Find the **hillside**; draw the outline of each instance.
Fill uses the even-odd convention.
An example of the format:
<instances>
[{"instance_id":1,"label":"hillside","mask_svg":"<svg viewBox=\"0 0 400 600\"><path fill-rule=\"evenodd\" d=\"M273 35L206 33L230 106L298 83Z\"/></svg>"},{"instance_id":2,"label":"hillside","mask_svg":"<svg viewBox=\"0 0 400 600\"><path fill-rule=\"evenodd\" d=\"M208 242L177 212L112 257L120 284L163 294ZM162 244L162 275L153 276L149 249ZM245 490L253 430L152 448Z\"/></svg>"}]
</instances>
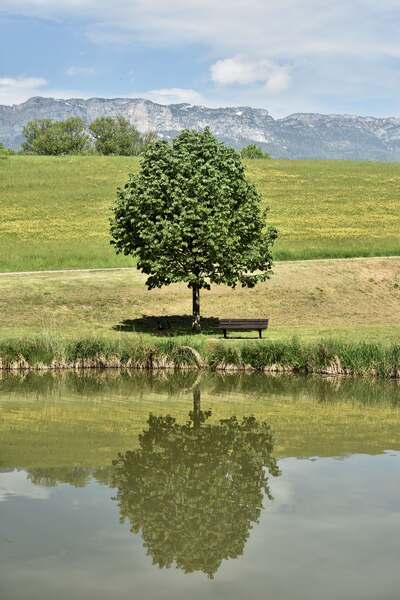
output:
<instances>
[{"instance_id":1,"label":"hillside","mask_svg":"<svg viewBox=\"0 0 400 600\"><path fill-rule=\"evenodd\" d=\"M200 129L209 126L218 138L237 148L255 142L277 158L318 158L393 161L400 159L400 119L392 117L384 118L364 117L353 115L331 115L298 113L276 120L264 109L246 107L232 107L214 108L184 104L162 105L139 98L122 98L106 99L102 98L57 100L50 98L34 97L19 105L0 105L0 142L12 148L18 148L23 140L22 129L30 120L48 118L62 120L70 116L78 116L88 123L100 116L123 115L143 131L151 129L157 131L160 136L171 138L184 128Z\"/></svg>"},{"instance_id":2,"label":"hillside","mask_svg":"<svg viewBox=\"0 0 400 600\"><path fill-rule=\"evenodd\" d=\"M116 256L109 244L108 222L116 188L126 181L128 172L138 169L138 159L118 157L55 157L16 156L0 161L0 271L20 271L44 269L104 267L132 265L131 259ZM400 178L400 164L361 163L330 161L296 161L262 160L248 162L248 175L262 193L265 205L270 205L270 222L279 227L280 237L274 251L276 259L292 259L400 255L400 205L399 200Z\"/></svg>"},{"instance_id":3,"label":"hillside","mask_svg":"<svg viewBox=\"0 0 400 600\"><path fill-rule=\"evenodd\" d=\"M224 286L212 286L211 291L202 293L202 310L204 317L271 317L270 328L264 337L275 340L289 340L295 335L304 340L314 340L327 337L349 341L379 341L383 343L398 342L400 331L400 258L367 258L361 259L282 262L276 264L272 279L252 289L239 288L232 290ZM191 296L186 284L177 284L148 292L144 284L145 278L135 269L124 270L0 275L0 336L4 339L44 333L55 336L103 336L132 337L132 328L140 335L157 332L157 319L142 320L143 315L150 317L189 315L191 311ZM190 332L190 317L186 322L181 320L183 329ZM202 324L207 332L207 320Z\"/></svg>"}]
</instances>

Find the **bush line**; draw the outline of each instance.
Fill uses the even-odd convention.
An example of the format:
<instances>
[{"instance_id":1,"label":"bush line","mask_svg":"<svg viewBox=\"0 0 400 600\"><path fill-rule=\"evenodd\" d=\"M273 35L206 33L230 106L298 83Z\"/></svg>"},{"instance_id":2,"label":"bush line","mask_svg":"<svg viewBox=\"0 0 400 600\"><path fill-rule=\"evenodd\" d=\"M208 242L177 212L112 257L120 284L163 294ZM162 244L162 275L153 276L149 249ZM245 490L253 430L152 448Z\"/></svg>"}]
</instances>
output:
<instances>
[{"instance_id":1,"label":"bush line","mask_svg":"<svg viewBox=\"0 0 400 600\"><path fill-rule=\"evenodd\" d=\"M384 378L400 378L400 343L390 346L368 343L347 343L331 340L308 344L296 340L281 342L260 341L235 343L211 341L202 336L176 339L171 338L151 340L145 338L131 339L84 338L72 340L65 340L57 337L42 336L33 338L0 340L0 370L76 369L97 368L139 368L144 369L181 368L208 368L213 370L238 371L316 373L330 375L371 375Z\"/></svg>"}]
</instances>

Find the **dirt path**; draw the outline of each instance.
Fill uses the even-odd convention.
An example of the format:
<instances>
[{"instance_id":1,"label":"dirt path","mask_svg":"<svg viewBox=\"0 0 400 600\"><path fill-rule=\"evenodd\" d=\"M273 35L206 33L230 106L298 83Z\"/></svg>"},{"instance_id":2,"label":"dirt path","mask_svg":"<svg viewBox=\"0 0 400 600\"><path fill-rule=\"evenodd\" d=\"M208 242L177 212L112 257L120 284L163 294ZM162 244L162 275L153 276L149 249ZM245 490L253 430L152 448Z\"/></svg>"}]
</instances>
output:
<instances>
[{"instance_id":1,"label":"dirt path","mask_svg":"<svg viewBox=\"0 0 400 600\"><path fill-rule=\"evenodd\" d=\"M117 271L132 270L136 267L110 267L108 268L98 268L70 269L48 270L27 271L11 272L1 272L0 276L10 276L29 275L52 274L72 273L91 272L108 272Z\"/></svg>"},{"instance_id":2,"label":"dirt path","mask_svg":"<svg viewBox=\"0 0 400 600\"><path fill-rule=\"evenodd\" d=\"M44 270L30 271L6 272L0 272L0 277L11 276L37 275L44 274L80 273L91 272L102 272L125 271L133 270L137 269L134 266L130 267L85 268L81 269L76 268L66 269ZM399 259L400 256L376 256L374 257L359 257L337 258L306 259L294 261L276 261L275 264L313 263L330 262L339 262L362 261Z\"/></svg>"}]
</instances>

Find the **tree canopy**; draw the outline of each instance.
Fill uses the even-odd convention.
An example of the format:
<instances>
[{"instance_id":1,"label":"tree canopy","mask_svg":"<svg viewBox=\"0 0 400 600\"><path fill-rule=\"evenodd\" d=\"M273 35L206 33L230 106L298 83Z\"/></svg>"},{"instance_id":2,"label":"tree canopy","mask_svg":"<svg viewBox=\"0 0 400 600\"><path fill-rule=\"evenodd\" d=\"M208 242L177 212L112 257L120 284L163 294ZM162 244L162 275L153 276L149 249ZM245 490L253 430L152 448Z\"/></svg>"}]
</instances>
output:
<instances>
[{"instance_id":1,"label":"tree canopy","mask_svg":"<svg viewBox=\"0 0 400 600\"><path fill-rule=\"evenodd\" d=\"M210 289L210 284L224 284L234 287L239 283L250 288L269 277L272 265L271 247L277 235L275 227L266 227L266 211L261 211L261 199L254 185L247 180L244 166L238 153L217 140L208 128L201 132L185 130L171 142L160 140L149 146L144 154L139 173L130 176L124 188L118 190L111 227L112 243L118 252L138 257L137 267L148 276L146 283L149 289L182 281L187 282L193 293L193 330L198 331L200 327L200 292L202 288Z\"/></svg>"},{"instance_id":2,"label":"tree canopy","mask_svg":"<svg viewBox=\"0 0 400 600\"><path fill-rule=\"evenodd\" d=\"M261 148L255 144L251 144L242 148L240 152L242 159L268 159L272 157Z\"/></svg>"},{"instance_id":3,"label":"tree canopy","mask_svg":"<svg viewBox=\"0 0 400 600\"><path fill-rule=\"evenodd\" d=\"M271 499L267 475L279 476L277 464L272 455L273 441L269 425L249 416L242 420L232 417L213 424L207 421L211 414L195 409L186 423L180 424L171 416L149 416L148 428L140 437L139 448L120 455L114 462L113 486L117 489L116 500L119 506L121 521L128 520L133 533L141 533L144 546L156 565L162 568L174 564L186 573L201 571L213 578L223 560L240 556L253 526L258 521L263 505L264 496Z\"/></svg>"},{"instance_id":4,"label":"tree canopy","mask_svg":"<svg viewBox=\"0 0 400 600\"><path fill-rule=\"evenodd\" d=\"M24 152L42 155L55 155L78 154L84 151L88 142L88 137L85 124L83 120L77 117L71 117L63 121L57 121L49 119L38 120L29 122L23 129L25 140L22 147Z\"/></svg>"},{"instance_id":5,"label":"tree canopy","mask_svg":"<svg viewBox=\"0 0 400 600\"><path fill-rule=\"evenodd\" d=\"M22 148L23 152L31 154L50 155L59 155L89 153L96 153L104 155L112 155L135 156L141 153L157 139L157 134L151 130L141 134L135 126L122 116L116 117L101 117L92 122L89 127L81 118L72 117L62 121L49 119L35 120L28 123L23 130L25 138ZM0 157L2 151L0 146Z\"/></svg>"},{"instance_id":6,"label":"tree canopy","mask_svg":"<svg viewBox=\"0 0 400 600\"><path fill-rule=\"evenodd\" d=\"M135 126L122 116L116 117L101 117L92 122L89 128L94 137L95 148L99 154L108 155L134 156L140 154L143 143L141 135Z\"/></svg>"}]
</instances>

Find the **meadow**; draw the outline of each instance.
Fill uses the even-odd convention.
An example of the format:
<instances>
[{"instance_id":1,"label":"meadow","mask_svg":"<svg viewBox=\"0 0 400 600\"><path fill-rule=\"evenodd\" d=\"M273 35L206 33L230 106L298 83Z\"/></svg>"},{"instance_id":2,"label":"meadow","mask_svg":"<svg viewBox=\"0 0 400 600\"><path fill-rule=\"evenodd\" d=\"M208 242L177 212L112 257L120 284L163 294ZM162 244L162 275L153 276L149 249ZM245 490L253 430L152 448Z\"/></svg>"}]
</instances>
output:
<instances>
[{"instance_id":1,"label":"meadow","mask_svg":"<svg viewBox=\"0 0 400 600\"><path fill-rule=\"evenodd\" d=\"M136 172L139 163L137 158L94 156L41 157L37 156L14 156L0 160L0 271L29 271L54 269L132 266L132 259L115 255L109 244L108 224L117 186L123 185L129 172ZM270 207L269 221L278 227L281 235L274 252L276 260L294 260L366 256L383 256L400 255L400 164L341 161L306 161L256 160L247 162L248 175L262 194L264 205Z\"/></svg>"},{"instance_id":2,"label":"meadow","mask_svg":"<svg viewBox=\"0 0 400 600\"><path fill-rule=\"evenodd\" d=\"M400 164L357 163L348 161L301 161L255 160L246 162L249 176L263 195L263 204L270 206L270 222L280 229L280 237L273 253L277 260L271 280L250 290L217 286L202 294L202 313L207 320L220 317L269 317L271 321L267 339L286 342L296 336L302 341L311 342L324 338L356 343L364 341L388 344L398 342L400 331L400 258L400 201ZM175 316L174 335L190 332L190 318L181 319L191 313L191 296L185 284L175 285L147 292L144 277L134 268L132 259L115 255L109 243L108 224L116 189L126 181L128 173L138 169L138 158L73 156L63 157L13 156L0 161L0 336L4 339L22 339L31 336L74 338L84 336L124 340L132 335L149 336L157 332L159 318ZM116 270L82 272L77 269L111 268ZM21 273L25 271L57 271L72 268L71 272ZM147 328L139 323L144 316Z\"/></svg>"},{"instance_id":3,"label":"meadow","mask_svg":"<svg viewBox=\"0 0 400 600\"><path fill-rule=\"evenodd\" d=\"M270 329L264 334L268 340L287 341L296 335L300 340L313 342L321 338L332 338L347 342L366 342L395 343L400 337L400 257L277 262L270 280L251 289L215 286L201 295L204 330L204 337L215 336L215 330L207 331L216 317L270 317ZM54 337L61 335L70 339L84 336L126 340L136 335L143 336L181 334L190 333L190 317L181 318L191 313L191 293L185 284L176 284L149 292L145 285L145 277L134 268L108 271L78 271L28 274L0 274L0 337L3 339L42 335ZM158 323L165 321L165 331L158 331ZM236 343L233 339L227 341L227 346Z\"/></svg>"}]
</instances>

